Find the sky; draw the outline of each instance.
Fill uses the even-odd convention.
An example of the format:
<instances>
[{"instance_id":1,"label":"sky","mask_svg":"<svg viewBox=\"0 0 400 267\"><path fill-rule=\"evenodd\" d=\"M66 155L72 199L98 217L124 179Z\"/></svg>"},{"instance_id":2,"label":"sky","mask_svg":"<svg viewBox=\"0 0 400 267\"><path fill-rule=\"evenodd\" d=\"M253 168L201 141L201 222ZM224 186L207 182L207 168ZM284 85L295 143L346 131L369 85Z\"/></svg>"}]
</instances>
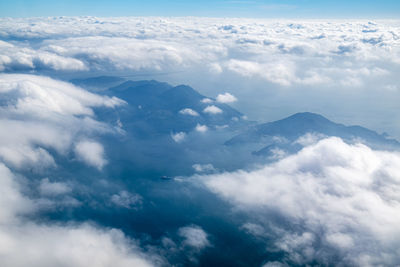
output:
<instances>
[{"instance_id":1,"label":"sky","mask_svg":"<svg viewBox=\"0 0 400 267\"><path fill-rule=\"evenodd\" d=\"M49 16L84 16L88 15L93 16L188 16L221 17L286 18L398 18L400 14L400 1L392 0L356 0L352 1L340 0L335 1L301 0L288 0L282 1L260 0L213 0L195 1L173 0L169 1L159 0L138 1L118 0L110 1L100 0L94 1L90 0L82 1L74 0L66 1L38 0L34 1L28 0L0 1L0 17L26 17Z\"/></svg>"}]
</instances>

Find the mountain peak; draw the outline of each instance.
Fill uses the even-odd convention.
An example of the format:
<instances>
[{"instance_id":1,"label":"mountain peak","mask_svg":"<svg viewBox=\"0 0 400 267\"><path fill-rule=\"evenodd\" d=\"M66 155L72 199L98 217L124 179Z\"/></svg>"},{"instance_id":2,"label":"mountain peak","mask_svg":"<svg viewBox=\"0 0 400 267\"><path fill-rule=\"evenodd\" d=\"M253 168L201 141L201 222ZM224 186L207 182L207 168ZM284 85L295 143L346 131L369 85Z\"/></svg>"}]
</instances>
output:
<instances>
[{"instance_id":1,"label":"mountain peak","mask_svg":"<svg viewBox=\"0 0 400 267\"><path fill-rule=\"evenodd\" d=\"M286 120L294 120L309 121L318 122L316 121L325 122L331 122L330 120L319 114L310 112L298 112L300 113L296 113L288 117L281 120L281 121Z\"/></svg>"}]
</instances>

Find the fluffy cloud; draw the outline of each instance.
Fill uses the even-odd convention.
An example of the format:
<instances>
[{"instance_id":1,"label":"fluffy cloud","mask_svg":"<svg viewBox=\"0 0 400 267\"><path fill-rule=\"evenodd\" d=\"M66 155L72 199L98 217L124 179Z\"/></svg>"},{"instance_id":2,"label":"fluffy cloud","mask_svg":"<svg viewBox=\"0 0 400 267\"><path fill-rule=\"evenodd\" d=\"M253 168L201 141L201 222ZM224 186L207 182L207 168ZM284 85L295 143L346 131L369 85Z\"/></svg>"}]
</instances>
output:
<instances>
[{"instance_id":1,"label":"fluffy cloud","mask_svg":"<svg viewBox=\"0 0 400 267\"><path fill-rule=\"evenodd\" d=\"M146 70L150 71L200 69L206 68L215 75L224 75L230 72L247 77L257 77L282 86L297 84L316 85L337 83L347 85L358 83L363 84L365 79L385 75L393 75L393 66L400 63L400 47L397 34L399 25L392 21L382 21L375 23L364 21L333 21L329 22L315 21L288 21L229 19L217 19L195 18L188 20L177 18L48 18L0 19L0 66L2 70L35 69L47 68L57 70ZM339 73L342 79L336 79Z\"/></svg>"},{"instance_id":2,"label":"fluffy cloud","mask_svg":"<svg viewBox=\"0 0 400 267\"><path fill-rule=\"evenodd\" d=\"M50 182L48 178L43 178L45 179L42 179L39 186L39 190L41 195L46 196L60 195L65 194L71 192L72 189L66 184L62 182Z\"/></svg>"},{"instance_id":3,"label":"fluffy cloud","mask_svg":"<svg viewBox=\"0 0 400 267\"><path fill-rule=\"evenodd\" d=\"M118 230L101 230L88 225L66 226L68 227L27 224L27 225L12 226L5 228L0 228L0 258L3 265L12 267L33 266L79 266L77 267L90 266L106 267L113 266L154 266L150 259L146 259L146 255L140 252L135 245Z\"/></svg>"},{"instance_id":4,"label":"fluffy cloud","mask_svg":"<svg viewBox=\"0 0 400 267\"><path fill-rule=\"evenodd\" d=\"M122 191L117 194L112 195L111 198L111 202L118 206L120 206L129 209L134 209L141 205L142 201L142 197L141 196L137 194L133 194L126 191Z\"/></svg>"},{"instance_id":5,"label":"fluffy cloud","mask_svg":"<svg viewBox=\"0 0 400 267\"><path fill-rule=\"evenodd\" d=\"M196 172L210 172L215 171L215 169L213 165L211 164L193 164L192 167Z\"/></svg>"},{"instance_id":6,"label":"fluffy cloud","mask_svg":"<svg viewBox=\"0 0 400 267\"><path fill-rule=\"evenodd\" d=\"M213 100L208 98L205 98L200 101L203 103L208 104L213 102Z\"/></svg>"},{"instance_id":7,"label":"fluffy cloud","mask_svg":"<svg viewBox=\"0 0 400 267\"><path fill-rule=\"evenodd\" d=\"M392 265L399 261L400 233L398 226L400 222L400 199L397 193L400 189L400 154L396 152L375 151L361 144L351 145L345 143L340 139L334 137L322 140L301 150L298 154L292 155L254 171L241 171L199 177L206 187L230 202L238 208L250 214L254 221L245 225L244 229L253 235L264 240L273 240L275 250L286 252L286 263L305 264L315 261L323 263L329 258L336 259L334 263L351 264L366 266L379 265ZM283 224L275 224L274 214L278 214L287 222Z\"/></svg>"},{"instance_id":8,"label":"fluffy cloud","mask_svg":"<svg viewBox=\"0 0 400 267\"><path fill-rule=\"evenodd\" d=\"M214 105L209 105L211 106L206 106L208 107L204 108L203 112L205 113L212 114L219 114L223 112L221 109Z\"/></svg>"},{"instance_id":9,"label":"fluffy cloud","mask_svg":"<svg viewBox=\"0 0 400 267\"><path fill-rule=\"evenodd\" d=\"M227 93L222 94L218 94L217 99L216 97L217 102L224 103L232 103L237 101L237 98L231 94L226 92Z\"/></svg>"},{"instance_id":10,"label":"fluffy cloud","mask_svg":"<svg viewBox=\"0 0 400 267\"><path fill-rule=\"evenodd\" d=\"M39 224L27 221L21 215L34 213L35 207L33 202L21 194L19 186L14 175L4 164L0 163L0 248L0 261L6 266L14 267L27 266L86 266L90 265L102 267L111 266L152 266L156 257L143 253L132 240L125 237L123 233L115 229L102 229L86 224L55 225ZM41 182L41 186L46 192L59 193L66 190L63 186L54 184L50 185L48 180Z\"/></svg>"},{"instance_id":11,"label":"fluffy cloud","mask_svg":"<svg viewBox=\"0 0 400 267\"><path fill-rule=\"evenodd\" d=\"M179 113L185 115L195 116L199 116L198 112L195 111L195 110L188 108L187 108L180 110Z\"/></svg>"},{"instance_id":12,"label":"fluffy cloud","mask_svg":"<svg viewBox=\"0 0 400 267\"><path fill-rule=\"evenodd\" d=\"M206 232L200 227L195 225L191 225L193 226L189 226L183 227L178 230L178 234L182 237L184 238L183 244L200 250L210 245L209 241L208 240L208 236Z\"/></svg>"},{"instance_id":13,"label":"fluffy cloud","mask_svg":"<svg viewBox=\"0 0 400 267\"><path fill-rule=\"evenodd\" d=\"M171 134L171 138L177 143L180 143L185 140L186 136L186 133L182 132L178 132L178 133Z\"/></svg>"},{"instance_id":14,"label":"fluffy cloud","mask_svg":"<svg viewBox=\"0 0 400 267\"><path fill-rule=\"evenodd\" d=\"M78 158L79 159L88 164L101 170L103 167L107 162L104 157L104 149L102 145L100 143L92 141L86 141L88 140L84 141L81 141L76 144L74 149L75 153Z\"/></svg>"},{"instance_id":15,"label":"fluffy cloud","mask_svg":"<svg viewBox=\"0 0 400 267\"><path fill-rule=\"evenodd\" d=\"M0 79L0 95L8 100L0 102L0 128L9 130L0 132L0 158L9 165L18 168L24 168L28 167L41 168L52 166L56 164L52 155L48 151L49 147L58 153L64 155L68 152L76 139L92 135L94 133L114 132L111 127L93 119L94 115L93 108L97 107L114 108L125 103L116 97L111 98L93 94L67 83L41 76L17 74L1 74ZM82 157L86 161L99 167L104 165L104 161L94 158L94 151L91 157Z\"/></svg>"},{"instance_id":16,"label":"fluffy cloud","mask_svg":"<svg viewBox=\"0 0 400 267\"><path fill-rule=\"evenodd\" d=\"M195 128L196 131L202 133L206 132L208 129L209 128L205 125L203 125L197 124Z\"/></svg>"},{"instance_id":17,"label":"fluffy cloud","mask_svg":"<svg viewBox=\"0 0 400 267\"><path fill-rule=\"evenodd\" d=\"M0 40L0 71L19 70L43 70L50 69L60 71L79 71L88 70L85 64L81 61L77 59L69 57L64 57L51 52L43 51L38 51L34 49L30 48L16 46L10 43L6 42Z\"/></svg>"}]
</instances>

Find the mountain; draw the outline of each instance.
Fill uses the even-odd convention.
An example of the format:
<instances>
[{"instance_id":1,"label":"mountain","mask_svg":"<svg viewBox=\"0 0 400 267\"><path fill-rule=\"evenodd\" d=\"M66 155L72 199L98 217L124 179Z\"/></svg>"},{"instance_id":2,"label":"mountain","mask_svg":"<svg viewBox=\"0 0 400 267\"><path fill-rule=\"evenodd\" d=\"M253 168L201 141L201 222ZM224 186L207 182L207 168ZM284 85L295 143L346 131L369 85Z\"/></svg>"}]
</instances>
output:
<instances>
[{"instance_id":1,"label":"mountain","mask_svg":"<svg viewBox=\"0 0 400 267\"><path fill-rule=\"evenodd\" d=\"M379 134L373 131L360 126L347 126L333 122L318 114L307 112L297 113L284 119L272 122L256 125L233 137L224 144L229 146L256 143L260 144L264 147L254 152L255 155L271 155L279 150L287 152L293 152L299 150L308 139L318 139L324 137L335 136L339 137L348 142L352 142L359 141L377 149L387 149L400 148L400 143L393 139L388 138L385 134Z\"/></svg>"},{"instance_id":2,"label":"mountain","mask_svg":"<svg viewBox=\"0 0 400 267\"><path fill-rule=\"evenodd\" d=\"M201 94L189 86L184 85L174 86L153 80L148 81L126 81L103 92L110 96L115 96L126 101L128 105L118 108L114 113L106 112L100 112L99 116L108 121L119 121L127 132L132 133L137 137L143 138L180 132L189 132L194 130L198 124L207 126L210 129L229 127L236 129L245 124L249 123L243 119L243 114L228 105L216 102L216 101Z\"/></svg>"}]
</instances>

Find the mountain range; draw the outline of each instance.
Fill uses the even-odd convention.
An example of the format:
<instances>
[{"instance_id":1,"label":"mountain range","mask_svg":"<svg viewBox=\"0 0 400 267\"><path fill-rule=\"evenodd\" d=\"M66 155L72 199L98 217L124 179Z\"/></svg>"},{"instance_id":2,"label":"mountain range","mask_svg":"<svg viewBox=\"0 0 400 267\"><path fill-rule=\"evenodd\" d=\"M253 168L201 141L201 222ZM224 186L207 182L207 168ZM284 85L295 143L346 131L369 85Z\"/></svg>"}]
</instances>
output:
<instances>
[{"instance_id":1,"label":"mountain range","mask_svg":"<svg viewBox=\"0 0 400 267\"><path fill-rule=\"evenodd\" d=\"M400 149L400 143L396 140L390 138L385 134L381 134L360 126L347 126L332 121L318 114L307 112L297 113L281 120L258 124L247 120L243 114L227 104L221 103L210 97L204 96L189 86L185 85L173 86L167 83L152 80L144 81L132 81L117 77L103 76L84 79L77 79L70 81L78 85L111 96L115 96L125 101L127 104L113 111L105 110L96 110L99 119L118 126L125 131L127 137L137 140L151 140L153 148L163 157L167 156L177 139L170 138L175 134L180 132L182 136L198 131L204 131L215 132L222 129L226 134L226 140L219 144L221 149L233 150L242 147L253 151L249 152L254 156L266 156L273 159L278 154L284 155L297 152L303 147L324 137L337 136L350 143L360 142L377 149ZM168 146L166 153L159 152ZM199 143L206 139L198 139ZM102 89L112 84L110 88ZM201 145L199 149L205 149Z\"/></svg>"}]
</instances>

